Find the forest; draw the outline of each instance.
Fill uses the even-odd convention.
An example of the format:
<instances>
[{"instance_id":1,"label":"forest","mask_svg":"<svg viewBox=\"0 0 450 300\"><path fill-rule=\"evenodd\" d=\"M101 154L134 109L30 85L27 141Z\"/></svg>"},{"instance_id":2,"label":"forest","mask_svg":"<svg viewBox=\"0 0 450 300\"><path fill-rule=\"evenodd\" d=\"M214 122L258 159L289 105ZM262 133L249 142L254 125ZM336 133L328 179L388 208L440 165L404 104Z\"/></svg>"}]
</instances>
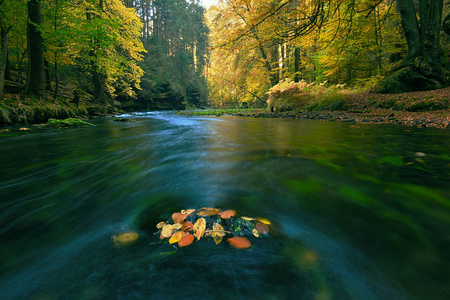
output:
<instances>
[{"instance_id":1,"label":"forest","mask_svg":"<svg viewBox=\"0 0 450 300\"><path fill-rule=\"evenodd\" d=\"M21 122L26 108L14 114L10 109L24 103L32 108L35 121L44 121L52 116L52 112L42 111L42 107L61 106L60 116L101 114L116 111L200 108L213 107L266 107L272 96L281 90L304 90L313 86L333 89L395 93L441 89L449 86L450 52L450 22L450 1L388 0L221 0L206 9L196 0L0 0L1 54L0 95L3 123Z\"/></svg>"}]
</instances>

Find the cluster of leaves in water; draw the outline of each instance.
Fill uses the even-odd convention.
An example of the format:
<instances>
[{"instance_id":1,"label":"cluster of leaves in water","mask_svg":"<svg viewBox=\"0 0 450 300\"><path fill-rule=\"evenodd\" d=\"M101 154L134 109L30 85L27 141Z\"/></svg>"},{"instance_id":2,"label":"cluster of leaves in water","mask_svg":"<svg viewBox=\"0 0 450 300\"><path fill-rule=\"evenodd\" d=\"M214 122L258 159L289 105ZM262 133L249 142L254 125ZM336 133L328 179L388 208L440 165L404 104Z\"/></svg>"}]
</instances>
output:
<instances>
[{"instance_id":1,"label":"cluster of leaves in water","mask_svg":"<svg viewBox=\"0 0 450 300\"><path fill-rule=\"evenodd\" d=\"M216 244L221 243L225 237L229 244L235 248L240 249L250 248L251 242L247 237L254 237L259 238L268 233L269 229L270 221L261 218L237 217L235 210L222 210L215 208L202 208L198 209L188 209L173 213L169 220L160 222L156 225L161 240L168 239L170 244L177 243L179 247L183 247L191 245L196 238L197 241L203 238L212 238Z\"/></svg>"}]
</instances>

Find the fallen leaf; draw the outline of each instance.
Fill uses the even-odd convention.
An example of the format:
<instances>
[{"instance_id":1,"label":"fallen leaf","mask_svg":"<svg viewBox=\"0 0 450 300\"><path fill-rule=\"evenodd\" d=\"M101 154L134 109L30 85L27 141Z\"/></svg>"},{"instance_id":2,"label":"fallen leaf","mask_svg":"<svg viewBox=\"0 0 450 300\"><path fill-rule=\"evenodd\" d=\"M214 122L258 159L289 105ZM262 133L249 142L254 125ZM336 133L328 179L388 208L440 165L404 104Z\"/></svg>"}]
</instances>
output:
<instances>
[{"instance_id":1,"label":"fallen leaf","mask_svg":"<svg viewBox=\"0 0 450 300\"><path fill-rule=\"evenodd\" d=\"M256 219L248 217L245 216L240 217L244 220L248 221L252 221Z\"/></svg>"},{"instance_id":2,"label":"fallen leaf","mask_svg":"<svg viewBox=\"0 0 450 300\"><path fill-rule=\"evenodd\" d=\"M139 234L135 232L124 232L126 233L121 233L112 237L114 242L116 245L117 246L125 246L133 242L139 238Z\"/></svg>"},{"instance_id":3,"label":"fallen leaf","mask_svg":"<svg viewBox=\"0 0 450 300\"><path fill-rule=\"evenodd\" d=\"M20 131L29 131L33 129L27 128L19 128Z\"/></svg>"},{"instance_id":4,"label":"fallen leaf","mask_svg":"<svg viewBox=\"0 0 450 300\"><path fill-rule=\"evenodd\" d=\"M174 213L172 214L172 218L175 224L176 223L181 223L185 220L188 215L187 214L179 213Z\"/></svg>"},{"instance_id":5,"label":"fallen leaf","mask_svg":"<svg viewBox=\"0 0 450 300\"><path fill-rule=\"evenodd\" d=\"M177 243L182 237L182 232L180 231L178 231L174 233L169 240L169 243L172 244Z\"/></svg>"},{"instance_id":6,"label":"fallen leaf","mask_svg":"<svg viewBox=\"0 0 450 300\"><path fill-rule=\"evenodd\" d=\"M179 229L183 228L182 227L182 224L178 223L176 223L172 225L172 227L174 230Z\"/></svg>"},{"instance_id":7,"label":"fallen leaf","mask_svg":"<svg viewBox=\"0 0 450 300\"><path fill-rule=\"evenodd\" d=\"M222 240L222 236L217 235L213 236L213 237L216 244L217 246Z\"/></svg>"},{"instance_id":8,"label":"fallen leaf","mask_svg":"<svg viewBox=\"0 0 450 300\"><path fill-rule=\"evenodd\" d=\"M160 222L155 226L159 229L163 228L166 224L165 222Z\"/></svg>"},{"instance_id":9,"label":"fallen leaf","mask_svg":"<svg viewBox=\"0 0 450 300\"><path fill-rule=\"evenodd\" d=\"M200 216L211 216L217 214L220 210L221 209L211 208L204 208L204 209L198 212L197 215Z\"/></svg>"},{"instance_id":10,"label":"fallen leaf","mask_svg":"<svg viewBox=\"0 0 450 300\"><path fill-rule=\"evenodd\" d=\"M214 223L213 226L213 230L212 235L213 237L218 236L222 237L226 235L226 233L224 229L221 224L218 223Z\"/></svg>"},{"instance_id":11,"label":"fallen leaf","mask_svg":"<svg viewBox=\"0 0 450 300\"><path fill-rule=\"evenodd\" d=\"M172 235L173 231L173 229L172 225L168 224L166 225L162 228L161 235L164 238L168 238Z\"/></svg>"},{"instance_id":12,"label":"fallen leaf","mask_svg":"<svg viewBox=\"0 0 450 300\"><path fill-rule=\"evenodd\" d=\"M180 247L184 247L189 245L193 243L194 239L194 236L191 234L186 234L185 236L184 234L178 242L178 246Z\"/></svg>"},{"instance_id":13,"label":"fallen leaf","mask_svg":"<svg viewBox=\"0 0 450 300\"><path fill-rule=\"evenodd\" d=\"M193 227L195 238L196 236L198 241L203 235L206 229L206 220L203 218L201 218L197 220Z\"/></svg>"},{"instance_id":14,"label":"fallen leaf","mask_svg":"<svg viewBox=\"0 0 450 300\"><path fill-rule=\"evenodd\" d=\"M184 214L190 215L191 214L196 211L194 210L196 209L188 209L186 210L181 210L181 213Z\"/></svg>"},{"instance_id":15,"label":"fallen leaf","mask_svg":"<svg viewBox=\"0 0 450 300\"><path fill-rule=\"evenodd\" d=\"M260 237L260 235L257 229L253 229L252 232L252 234L256 237Z\"/></svg>"},{"instance_id":16,"label":"fallen leaf","mask_svg":"<svg viewBox=\"0 0 450 300\"><path fill-rule=\"evenodd\" d=\"M235 216L236 212L233 210L224 210L226 211L222 211L217 214L223 219L227 219Z\"/></svg>"},{"instance_id":17,"label":"fallen leaf","mask_svg":"<svg viewBox=\"0 0 450 300\"><path fill-rule=\"evenodd\" d=\"M8 132L11 130L7 129L1 129L0 132Z\"/></svg>"},{"instance_id":18,"label":"fallen leaf","mask_svg":"<svg viewBox=\"0 0 450 300\"><path fill-rule=\"evenodd\" d=\"M251 243L247 238L243 237L232 237L227 240L230 244L233 247L237 249L242 249L249 248L251 245Z\"/></svg>"},{"instance_id":19,"label":"fallen leaf","mask_svg":"<svg viewBox=\"0 0 450 300\"><path fill-rule=\"evenodd\" d=\"M263 234L267 234L269 232L269 228L266 224L259 222L256 223L256 228L259 232L259 233Z\"/></svg>"},{"instance_id":20,"label":"fallen leaf","mask_svg":"<svg viewBox=\"0 0 450 300\"><path fill-rule=\"evenodd\" d=\"M194 223L193 225L193 223L189 221L185 221L182 226L181 229L183 231L189 231L193 230Z\"/></svg>"},{"instance_id":21,"label":"fallen leaf","mask_svg":"<svg viewBox=\"0 0 450 300\"><path fill-rule=\"evenodd\" d=\"M262 223L267 225L271 225L271 224L270 220L262 218L257 218L258 221Z\"/></svg>"}]
</instances>

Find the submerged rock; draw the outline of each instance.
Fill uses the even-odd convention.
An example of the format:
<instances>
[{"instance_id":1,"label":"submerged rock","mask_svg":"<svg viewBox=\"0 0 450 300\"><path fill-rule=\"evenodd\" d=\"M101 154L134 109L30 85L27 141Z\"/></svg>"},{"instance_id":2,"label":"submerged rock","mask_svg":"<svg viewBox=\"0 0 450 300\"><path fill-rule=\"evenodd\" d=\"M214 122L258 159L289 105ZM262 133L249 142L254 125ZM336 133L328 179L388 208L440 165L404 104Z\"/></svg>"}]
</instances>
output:
<instances>
[{"instance_id":1,"label":"submerged rock","mask_svg":"<svg viewBox=\"0 0 450 300\"><path fill-rule=\"evenodd\" d=\"M49 119L46 125L46 126L55 128L59 128L64 127L64 128L69 127L81 127L94 126L94 125L85 121L75 118L69 118L61 120L62 119L51 119L53 118Z\"/></svg>"}]
</instances>

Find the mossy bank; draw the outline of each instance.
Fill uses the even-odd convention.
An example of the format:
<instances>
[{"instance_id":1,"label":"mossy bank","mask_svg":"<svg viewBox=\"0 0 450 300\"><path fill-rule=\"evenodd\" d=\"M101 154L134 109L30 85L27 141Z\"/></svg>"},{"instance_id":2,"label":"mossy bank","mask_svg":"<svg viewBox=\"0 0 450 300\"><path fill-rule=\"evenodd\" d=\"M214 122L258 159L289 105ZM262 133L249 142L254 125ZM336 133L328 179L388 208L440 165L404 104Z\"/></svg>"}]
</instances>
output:
<instances>
[{"instance_id":1,"label":"mossy bank","mask_svg":"<svg viewBox=\"0 0 450 300\"><path fill-rule=\"evenodd\" d=\"M11 98L0 101L0 126L5 126L19 124L29 124L44 123L51 119L83 118L87 118L95 116L101 116L108 115L120 112L117 108L110 106L102 106L91 103L79 103L78 105L64 100L40 100L29 98L22 100L15 98Z\"/></svg>"}]
</instances>

